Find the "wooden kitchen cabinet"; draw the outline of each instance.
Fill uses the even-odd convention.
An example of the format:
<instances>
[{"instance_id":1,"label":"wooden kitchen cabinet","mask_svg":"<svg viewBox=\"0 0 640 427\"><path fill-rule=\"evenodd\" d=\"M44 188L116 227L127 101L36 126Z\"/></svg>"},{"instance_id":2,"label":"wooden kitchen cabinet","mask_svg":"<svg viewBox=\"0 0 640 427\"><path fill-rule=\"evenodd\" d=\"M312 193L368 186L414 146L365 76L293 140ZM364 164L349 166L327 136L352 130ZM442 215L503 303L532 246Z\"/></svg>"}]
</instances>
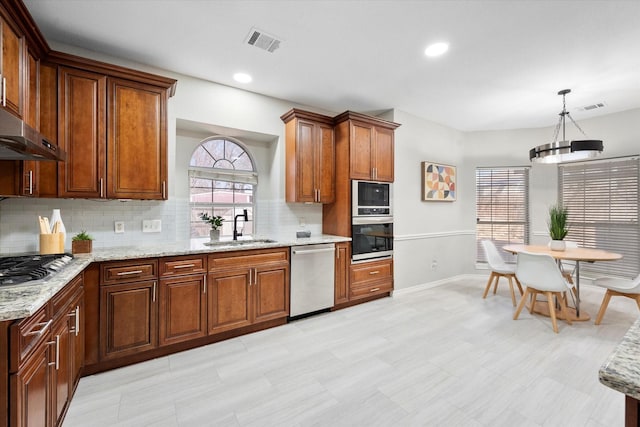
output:
<instances>
[{"instance_id":1,"label":"wooden kitchen cabinet","mask_svg":"<svg viewBox=\"0 0 640 427\"><path fill-rule=\"evenodd\" d=\"M350 126L351 139L350 144L350 175L352 179L372 180L377 181L393 182L394 178L394 148L393 129L390 129L366 123L360 122L353 120Z\"/></svg>"},{"instance_id":2,"label":"wooden kitchen cabinet","mask_svg":"<svg viewBox=\"0 0 640 427\"><path fill-rule=\"evenodd\" d=\"M25 94L25 44L24 35L20 33L16 25L7 19L0 17L0 24L1 28L0 35L1 39L0 41L2 54L1 58L0 69L1 80L0 81L2 87L0 107L7 109L17 116L22 118L23 114Z\"/></svg>"},{"instance_id":3,"label":"wooden kitchen cabinet","mask_svg":"<svg viewBox=\"0 0 640 427\"><path fill-rule=\"evenodd\" d=\"M179 257L164 258L160 260L159 313L159 346L167 345L207 336L206 261L205 256L185 256Z\"/></svg>"},{"instance_id":4,"label":"wooden kitchen cabinet","mask_svg":"<svg viewBox=\"0 0 640 427\"><path fill-rule=\"evenodd\" d=\"M209 335L259 323L287 317L289 312L289 248L267 250L243 251L228 253L218 253L209 255L208 264L209 271L207 287L208 299L208 327Z\"/></svg>"},{"instance_id":5,"label":"wooden kitchen cabinet","mask_svg":"<svg viewBox=\"0 0 640 427\"><path fill-rule=\"evenodd\" d=\"M158 304L157 299L157 259L148 259L105 263L101 264L100 295L100 360L109 360L135 354L156 348L158 340L157 325L158 320L157 315Z\"/></svg>"},{"instance_id":6,"label":"wooden kitchen cabinet","mask_svg":"<svg viewBox=\"0 0 640 427\"><path fill-rule=\"evenodd\" d=\"M351 257L351 250L349 242L341 242L336 243L335 260L335 273L334 284L335 288L334 299L334 305L337 305L348 302L349 298L349 269Z\"/></svg>"},{"instance_id":7,"label":"wooden kitchen cabinet","mask_svg":"<svg viewBox=\"0 0 640 427\"><path fill-rule=\"evenodd\" d=\"M387 294L393 290L393 259L384 259L380 260L353 264L350 267L350 275L349 298L351 300L366 298L376 295Z\"/></svg>"},{"instance_id":8,"label":"wooden kitchen cabinet","mask_svg":"<svg viewBox=\"0 0 640 427\"><path fill-rule=\"evenodd\" d=\"M332 203L335 197L335 144L332 118L318 114L296 109L292 109L280 118L285 122L286 146L286 202L325 203Z\"/></svg>"}]
</instances>

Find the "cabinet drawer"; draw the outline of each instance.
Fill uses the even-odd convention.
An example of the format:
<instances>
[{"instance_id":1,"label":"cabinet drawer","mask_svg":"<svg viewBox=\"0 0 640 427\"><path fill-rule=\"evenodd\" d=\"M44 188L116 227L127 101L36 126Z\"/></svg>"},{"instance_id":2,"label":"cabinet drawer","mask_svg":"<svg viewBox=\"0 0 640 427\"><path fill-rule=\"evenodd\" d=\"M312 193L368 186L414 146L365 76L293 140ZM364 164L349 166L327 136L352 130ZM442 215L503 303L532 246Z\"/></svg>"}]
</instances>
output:
<instances>
[{"instance_id":1,"label":"cabinet drawer","mask_svg":"<svg viewBox=\"0 0 640 427\"><path fill-rule=\"evenodd\" d=\"M388 281L376 283L377 284L370 284L366 286L354 287L352 286L350 290L350 297L353 299L361 298L373 295L381 294L393 291L393 282L389 279Z\"/></svg>"},{"instance_id":2,"label":"cabinet drawer","mask_svg":"<svg viewBox=\"0 0 640 427\"><path fill-rule=\"evenodd\" d=\"M164 258L160 259L160 277L168 277L198 273L202 273L206 272L205 257L203 256L197 257L188 256L184 257L178 257Z\"/></svg>"},{"instance_id":3,"label":"cabinet drawer","mask_svg":"<svg viewBox=\"0 0 640 427\"><path fill-rule=\"evenodd\" d=\"M210 272L241 267L254 267L258 265L277 263L289 263L289 248L283 248L285 249L267 250L244 251L221 253L209 255L208 260L208 268Z\"/></svg>"},{"instance_id":4,"label":"cabinet drawer","mask_svg":"<svg viewBox=\"0 0 640 427\"><path fill-rule=\"evenodd\" d=\"M365 263L351 265L350 272L351 286L356 287L360 284L364 284L375 281L391 280L393 276L392 261L391 259L388 260L376 261Z\"/></svg>"},{"instance_id":5,"label":"cabinet drawer","mask_svg":"<svg viewBox=\"0 0 640 427\"><path fill-rule=\"evenodd\" d=\"M47 304L30 317L26 318L10 327L11 345L11 353L10 357L11 363L11 371L16 372L21 364L25 361L38 345L49 336L49 332L53 320L50 315L50 306Z\"/></svg>"},{"instance_id":6,"label":"cabinet drawer","mask_svg":"<svg viewBox=\"0 0 640 427\"><path fill-rule=\"evenodd\" d=\"M121 283L134 281L147 280L157 278L157 271L158 263L157 259L150 259L146 260L136 260L125 262L103 263L101 266L101 283L106 284Z\"/></svg>"},{"instance_id":7,"label":"cabinet drawer","mask_svg":"<svg viewBox=\"0 0 640 427\"><path fill-rule=\"evenodd\" d=\"M77 276L52 298L51 303L53 316L56 317L61 314L66 312L67 308L77 292L79 291L82 286L83 282L83 277L82 273Z\"/></svg>"}]
</instances>

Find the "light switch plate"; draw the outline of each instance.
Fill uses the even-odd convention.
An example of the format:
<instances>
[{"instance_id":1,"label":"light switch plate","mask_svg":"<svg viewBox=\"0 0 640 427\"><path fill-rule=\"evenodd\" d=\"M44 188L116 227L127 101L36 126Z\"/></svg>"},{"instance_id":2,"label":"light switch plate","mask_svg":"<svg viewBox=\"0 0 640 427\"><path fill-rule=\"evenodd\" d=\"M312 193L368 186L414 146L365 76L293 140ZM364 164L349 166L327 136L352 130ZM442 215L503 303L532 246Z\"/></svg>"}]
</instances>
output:
<instances>
[{"instance_id":1,"label":"light switch plate","mask_svg":"<svg viewBox=\"0 0 640 427\"><path fill-rule=\"evenodd\" d=\"M155 220L143 220L142 228L142 232L144 233L148 233L161 232L161 220L157 219Z\"/></svg>"},{"instance_id":2,"label":"light switch plate","mask_svg":"<svg viewBox=\"0 0 640 427\"><path fill-rule=\"evenodd\" d=\"M114 224L114 232L117 233L124 233L125 231L124 221L115 221Z\"/></svg>"}]
</instances>

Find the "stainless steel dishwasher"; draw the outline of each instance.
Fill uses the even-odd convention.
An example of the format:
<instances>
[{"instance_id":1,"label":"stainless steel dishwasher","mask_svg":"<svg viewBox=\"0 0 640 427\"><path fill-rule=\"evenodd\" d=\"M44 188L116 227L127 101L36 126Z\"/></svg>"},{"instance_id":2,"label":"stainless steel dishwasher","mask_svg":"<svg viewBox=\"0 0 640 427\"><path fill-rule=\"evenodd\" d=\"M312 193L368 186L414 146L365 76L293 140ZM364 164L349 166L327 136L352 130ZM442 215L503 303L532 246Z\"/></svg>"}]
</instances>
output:
<instances>
[{"instance_id":1,"label":"stainless steel dishwasher","mask_svg":"<svg viewBox=\"0 0 640 427\"><path fill-rule=\"evenodd\" d=\"M334 276L335 244L317 244L291 247L291 269L290 292L290 316L295 317L332 307L334 303Z\"/></svg>"}]
</instances>

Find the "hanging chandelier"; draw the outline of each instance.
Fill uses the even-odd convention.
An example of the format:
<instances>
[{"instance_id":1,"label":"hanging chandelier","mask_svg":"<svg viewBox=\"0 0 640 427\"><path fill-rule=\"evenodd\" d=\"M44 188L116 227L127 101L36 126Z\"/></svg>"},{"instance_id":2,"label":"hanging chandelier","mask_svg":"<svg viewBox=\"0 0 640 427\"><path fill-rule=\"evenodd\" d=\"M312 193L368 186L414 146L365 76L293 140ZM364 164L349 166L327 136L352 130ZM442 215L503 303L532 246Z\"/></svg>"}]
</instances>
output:
<instances>
[{"instance_id":1,"label":"hanging chandelier","mask_svg":"<svg viewBox=\"0 0 640 427\"><path fill-rule=\"evenodd\" d=\"M565 132L566 116L586 138L586 134L574 120L566 109L566 104L565 100L566 94L570 93L571 89L565 89L558 92L563 98L563 107L558 124L556 126L554 134L554 142L538 146L529 151L529 155L530 161L538 163L558 163L583 160L595 157L603 151L603 140L584 139L567 141ZM559 133L562 127L562 140L558 141Z\"/></svg>"}]
</instances>

